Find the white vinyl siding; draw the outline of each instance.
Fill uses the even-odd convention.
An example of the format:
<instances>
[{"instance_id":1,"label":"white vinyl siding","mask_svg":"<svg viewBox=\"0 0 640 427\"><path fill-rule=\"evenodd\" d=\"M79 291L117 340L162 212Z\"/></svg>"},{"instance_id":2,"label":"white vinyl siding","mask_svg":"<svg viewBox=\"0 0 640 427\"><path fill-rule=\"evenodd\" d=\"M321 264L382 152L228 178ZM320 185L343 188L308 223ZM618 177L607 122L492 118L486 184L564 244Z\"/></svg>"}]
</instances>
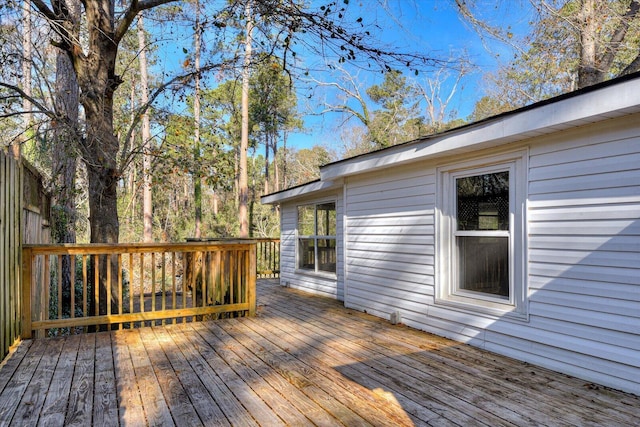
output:
<instances>
[{"instance_id":1,"label":"white vinyl siding","mask_svg":"<svg viewBox=\"0 0 640 427\"><path fill-rule=\"evenodd\" d=\"M365 177L350 178L346 184L347 212L347 231L345 244L347 253L347 306L387 318L396 311L400 311L405 323L417 322L424 317L425 306L433 300L434 284L434 230L435 168L404 167Z\"/></svg>"},{"instance_id":2,"label":"white vinyl siding","mask_svg":"<svg viewBox=\"0 0 640 427\"><path fill-rule=\"evenodd\" d=\"M539 359L542 365L569 365L562 370L583 377L591 377L596 382L619 384L619 388L640 392L640 138L637 117L630 120L619 119L571 133L569 137L551 137L532 147L530 161L529 256L531 328L527 339L539 342L530 348L531 357Z\"/></svg>"},{"instance_id":3,"label":"white vinyl siding","mask_svg":"<svg viewBox=\"0 0 640 427\"><path fill-rule=\"evenodd\" d=\"M280 281L281 285L290 287L326 296L340 300L344 300L343 277L343 261L344 257L342 240L343 214L342 191L323 193L315 198L281 204L281 246ZM336 251L337 262L336 273L318 273L297 269L296 260L296 249L297 207L303 204L314 204L324 202L335 202L337 222Z\"/></svg>"},{"instance_id":4,"label":"white vinyl siding","mask_svg":"<svg viewBox=\"0 0 640 427\"><path fill-rule=\"evenodd\" d=\"M463 310L434 304L438 256L435 252L434 206L436 198L436 162L423 162L350 177L346 180L346 306L387 318L397 311L405 324L612 387L640 394L640 143L639 116L616 119L530 140L513 148L528 148L527 234L525 287L529 316L527 321ZM478 152L476 157L487 156L487 152ZM451 164L451 158L441 161Z\"/></svg>"}]
</instances>

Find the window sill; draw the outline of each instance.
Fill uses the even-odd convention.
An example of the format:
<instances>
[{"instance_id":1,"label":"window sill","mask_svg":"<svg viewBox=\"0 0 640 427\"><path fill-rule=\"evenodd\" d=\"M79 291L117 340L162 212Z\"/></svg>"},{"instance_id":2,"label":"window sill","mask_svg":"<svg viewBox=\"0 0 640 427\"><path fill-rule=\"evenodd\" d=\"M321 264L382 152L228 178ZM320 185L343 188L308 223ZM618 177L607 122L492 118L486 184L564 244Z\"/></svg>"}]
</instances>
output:
<instances>
[{"instance_id":1,"label":"window sill","mask_svg":"<svg viewBox=\"0 0 640 427\"><path fill-rule=\"evenodd\" d=\"M306 276L326 279L333 280L337 280L337 273L319 271L317 272L312 270L300 269L296 269L294 274Z\"/></svg>"},{"instance_id":2,"label":"window sill","mask_svg":"<svg viewBox=\"0 0 640 427\"><path fill-rule=\"evenodd\" d=\"M469 314L480 315L495 319L507 319L525 322L529 322L529 315L527 311L520 310L512 304L489 301L461 296L452 295L446 298L435 298L435 304Z\"/></svg>"}]
</instances>

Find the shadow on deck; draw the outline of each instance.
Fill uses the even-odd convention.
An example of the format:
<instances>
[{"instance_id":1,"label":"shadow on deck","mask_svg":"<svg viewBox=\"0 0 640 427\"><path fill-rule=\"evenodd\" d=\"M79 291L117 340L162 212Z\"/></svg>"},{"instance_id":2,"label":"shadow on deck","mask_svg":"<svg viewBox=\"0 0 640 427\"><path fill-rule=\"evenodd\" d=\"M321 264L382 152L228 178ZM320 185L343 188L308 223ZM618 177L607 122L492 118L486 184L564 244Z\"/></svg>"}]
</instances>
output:
<instances>
[{"instance_id":1,"label":"shadow on deck","mask_svg":"<svg viewBox=\"0 0 640 427\"><path fill-rule=\"evenodd\" d=\"M343 308L338 302L279 287L276 280L258 280L258 317L192 323L24 341L5 361L0 369L0 425L180 425L260 425L264 426L285 425L395 425L634 425L640 418L640 398L628 395L408 328Z\"/></svg>"}]
</instances>

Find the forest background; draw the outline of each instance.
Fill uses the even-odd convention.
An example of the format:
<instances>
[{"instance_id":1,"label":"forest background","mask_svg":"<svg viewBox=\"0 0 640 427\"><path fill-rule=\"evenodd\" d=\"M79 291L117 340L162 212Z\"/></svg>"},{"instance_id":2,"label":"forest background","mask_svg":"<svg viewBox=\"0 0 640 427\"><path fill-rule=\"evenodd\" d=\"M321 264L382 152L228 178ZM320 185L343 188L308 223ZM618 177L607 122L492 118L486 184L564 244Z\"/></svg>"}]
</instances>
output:
<instances>
[{"instance_id":1,"label":"forest background","mask_svg":"<svg viewBox=\"0 0 640 427\"><path fill-rule=\"evenodd\" d=\"M279 237L278 209L260 204L258 196L318 179L318 167L331 161L391 146L507 111L640 69L640 2L635 0L510 1L416 0L327 1L271 0L127 0L54 0L9 1L0 6L0 139L6 150L35 164L45 177L52 196L52 235L56 242L183 241L188 238Z\"/></svg>"}]
</instances>

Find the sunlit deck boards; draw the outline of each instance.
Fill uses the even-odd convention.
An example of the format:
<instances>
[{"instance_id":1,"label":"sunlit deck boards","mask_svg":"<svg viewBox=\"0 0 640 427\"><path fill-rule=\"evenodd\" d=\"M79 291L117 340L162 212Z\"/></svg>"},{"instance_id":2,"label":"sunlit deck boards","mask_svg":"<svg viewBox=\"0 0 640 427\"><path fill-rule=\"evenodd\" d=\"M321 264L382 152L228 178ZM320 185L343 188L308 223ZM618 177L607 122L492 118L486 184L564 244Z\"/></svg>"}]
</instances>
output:
<instances>
[{"instance_id":1,"label":"sunlit deck boards","mask_svg":"<svg viewBox=\"0 0 640 427\"><path fill-rule=\"evenodd\" d=\"M72 336L64 339L44 339L22 343L0 370L0 425L236 425L241 426L260 425L358 425L635 425L640 418L640 399L427 334L344 309L337 302L274 286L262 280L258 287L258 317Z\"/></svg>"}]
</instances>

